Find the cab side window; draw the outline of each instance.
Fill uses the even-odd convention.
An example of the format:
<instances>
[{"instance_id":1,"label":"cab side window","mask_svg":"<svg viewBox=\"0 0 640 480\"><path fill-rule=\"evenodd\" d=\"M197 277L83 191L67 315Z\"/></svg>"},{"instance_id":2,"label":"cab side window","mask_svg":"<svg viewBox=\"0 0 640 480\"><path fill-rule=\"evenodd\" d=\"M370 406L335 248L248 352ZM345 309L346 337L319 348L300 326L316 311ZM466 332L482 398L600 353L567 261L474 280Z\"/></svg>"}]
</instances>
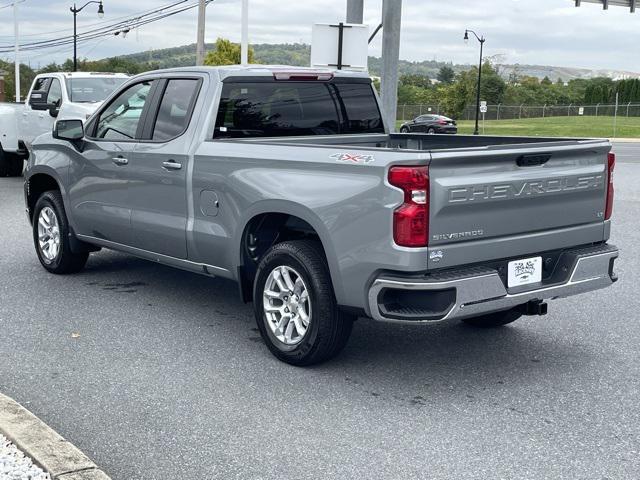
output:
<instances>
[{"instance_id":1,"label":"cab side window","mask_svg":"<svg viewBox=\"0 0 640 480\"><path fill-rule=\"evenodd\" d=\"M47 77L39 77L35 82L33 87L33 91L40 91L47 90L49 78Z\"/></svg>"},{"instance_id":2,"label":"cab side window","mask_svg":"<svg viewBox=\"0 0 640 480\"><path fill-rule=\"evenodd\" d=\"M47 95L51 78L49 77L41 77L35 80L33 87L28 100L29 104L39 103L43 103L43 98Z\"/></svg>"},{"instance_id":3,"label":"cab side window","mask_svg":"<svg viewBox=\"0 0 640 480\"><path fill-rule=\"evenodd\" d=\"M51 105L56 105L54 106L58 107L62 104L62 94L61 83L57 78L53 78L51 83L48 94L47 99L47 103Z\"/></svg>"},{"instance_id":4,"label":"cab side window","mask_svg":"<svg viewBox=\"0 0 640 480\"><path fill-rule=\"evenodd\" d=\"M125 90L117 97L112 102L100 115L97 124L95 136L99 138L111 140L128 140L135 139L137 134L143 110L149 99L149 95L153 81L146 81L131 86Z\"/></svg>"},{"instance_id":5,"label":"cab side window","mask_svg":"<svg viewBox=\"0 0 640 480\"><path fill-rule=\"evenodd\" d=\"M172 139L180 135L187 127L190 119L193 101L198 89L199 83L198 79L171 79L168 82L162 99L154 126L152 139L160 141Z\"/></svg>"}]
</instances>

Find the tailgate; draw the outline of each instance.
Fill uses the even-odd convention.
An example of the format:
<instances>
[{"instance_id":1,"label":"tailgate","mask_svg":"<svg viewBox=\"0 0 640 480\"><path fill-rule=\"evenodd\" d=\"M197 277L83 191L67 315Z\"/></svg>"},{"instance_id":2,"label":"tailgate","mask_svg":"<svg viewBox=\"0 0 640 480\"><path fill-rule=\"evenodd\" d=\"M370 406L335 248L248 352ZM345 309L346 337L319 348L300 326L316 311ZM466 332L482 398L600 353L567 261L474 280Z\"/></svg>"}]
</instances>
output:
<instances>
[{"instance_id":1,"label":"tailgate","mask_svg":"<svg viewBox=\"0 0 640 480\"><path fill-rule=\"evenodd\" d=\"M433 151L429 170L431 194L430 199L430 267L441 267L515 256L601 241L604 240L604 215L607 178L607 154L611 148L608 142L597 142L582 144L576 142L569 145L550 144L546 146L497 147L480 150Z\"/></svg>"}]
</instances>

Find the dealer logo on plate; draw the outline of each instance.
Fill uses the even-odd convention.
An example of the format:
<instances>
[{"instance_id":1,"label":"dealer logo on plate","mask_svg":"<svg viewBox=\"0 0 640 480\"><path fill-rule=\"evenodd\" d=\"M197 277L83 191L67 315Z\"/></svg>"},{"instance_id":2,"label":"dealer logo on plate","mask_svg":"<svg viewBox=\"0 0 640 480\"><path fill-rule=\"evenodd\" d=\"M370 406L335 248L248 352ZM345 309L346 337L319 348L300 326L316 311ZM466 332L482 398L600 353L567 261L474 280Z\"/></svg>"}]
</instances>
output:
<instances>
[{"instance_id":1,"label":"dealer logo on plate","mask_svg":"<svg viewBox=\"0 0 640 480\"><path fill-rule=\"evenodd\" d=\"M366 164L375 161L374 155L355 154L347 153L337 153L329 156L337 161L353 163L359 163Z\"/></svg>"}]
</instances>

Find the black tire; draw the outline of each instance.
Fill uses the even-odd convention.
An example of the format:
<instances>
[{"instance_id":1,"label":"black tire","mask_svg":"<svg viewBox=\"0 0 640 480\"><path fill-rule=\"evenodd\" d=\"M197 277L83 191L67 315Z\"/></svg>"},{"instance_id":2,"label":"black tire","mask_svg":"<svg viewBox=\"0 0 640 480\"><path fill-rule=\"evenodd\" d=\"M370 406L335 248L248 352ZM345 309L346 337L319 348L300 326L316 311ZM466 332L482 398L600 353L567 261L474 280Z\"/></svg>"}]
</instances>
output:
<instances>
[{"instance_id":1,"label":"black tire","mask_svg":"<svg viewBox=\"0 0 640 480\"><path fill-rule=\"evenodd\" d=\"M9 154L1 150L0 146L0 177L14 177L21 176L23 171L24 163L23 158L17 155Z\"/></svg>"},{"instance_id":2,"label":"black tire","mask_svg":"<svg viewBox=\"0 0 640 480\"><path fill-rule=\"evenodd\" d=\"M510 310L502 311L480 316L463 319L462 321L468 325L481 328L494 328L503 326L511 323L519 319L523 314L515 308Z\"/></svg>"},{"instance_id":3,"label":"black tire","mask_svg":"<svg viewBox=\"0 0 640 480\"><path fill-rule=\"evenodd\" d=\"M12 153L8 153L2 150L2 147L0 147L0 177L20 177L22 174L22 170L24 170L24 159L20 156L16 154Z\"/></svg>"},{"instance_id":4,"label":"black tire","mask_svg":"<svg viewBox=\"0 0 640 480\"><path fill-rule=\"evenodd\" d=\"M76 273L83 269L89 256L88 252L75 253L71 251L69 237L69 226L60 192L55 190L45 192L41 195L36 203L33 216L33 236L34 244L38 258L43 267L48 271L55 274L63 274ZM47 207L54 211L58 226L59 246L57 255L52 259L47 259L39 245L38 230L39 220L41 211Z\"/></svg>"},{"instance_id":5,"label":"black tire","mask_svg":"<svg viewBox=\"0 0 640 480\"><path fill-rule=\"evenodd\" d=\"M272 353L279 359L287 363L298 366L305 366L320 363L336 356L345 346L351 333L354 318L340 310L337 305L328 268L320 245L317 241L303 240L281 242L270 248L260 260L255 278L253 293L255 317L263 339ZM288 345L278 339L269 325L264 306L263 292L268 278L275 269L283 266L292 269L299 274L308 292L311 315L306 332L296 345Z\"/></svg>"},{"instance_id":6,"label":"black tire","mask_svg":"<svg viewBox=\"0 0 640 480\"><path fill-rule=\"evenodd\" d=\"M431 134L431 135L436 133L435 129L433 127L429 127L427 130L427 134Z\"/></svg>"},{"instance_id":7,"label":"black tire","mask_svg":"<svg viewBox=\"0 0 640 480\"><path fill-rule=\"evenodd\" d=\"M24 159L17 155L10 156L9 169L9 176L18 177L22 176L24 168Z\"/></svg>"},{"instance_id":8,"label":"black tire","mask_svg":"<svg viewBox=\"0 0 640 480\"><path fill-rule=\"evenodd\" d=\"M409 133L409 129L407 127L403 127L400 129L400 133Z\"/></svg>"},{"instance_id":9,"label":"black tire","mask_svg":"<svg viewBox=\"0 0 640 480\"><path fill-rule=\"evenodd\" d=\"M10 163L8 158L4 151L0 148L0 177L4 177L9 176L9 167Z\"/></svg>"}]
</instances>

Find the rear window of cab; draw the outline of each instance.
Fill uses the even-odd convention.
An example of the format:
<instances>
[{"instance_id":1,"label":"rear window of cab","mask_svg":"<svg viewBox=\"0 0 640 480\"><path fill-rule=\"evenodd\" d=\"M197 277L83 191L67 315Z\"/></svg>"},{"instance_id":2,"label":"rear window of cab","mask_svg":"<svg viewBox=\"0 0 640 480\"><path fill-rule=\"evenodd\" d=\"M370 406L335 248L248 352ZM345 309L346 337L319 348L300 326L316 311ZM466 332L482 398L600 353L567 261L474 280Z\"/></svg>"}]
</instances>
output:
<instances>
[{"instance_id":1,"label":"rear window of cab","mask_svg":"<svg viewBox=\"0 0 640 480\"><path fill-rule=\"evenodd\" d=\"M279 82L274 80L266 82L224 82L214 135L215 138L237 138L371 133L384 133L382 117L370 82L350 83L311 81L295 81Z\"/></svg>"}]
</instances>

